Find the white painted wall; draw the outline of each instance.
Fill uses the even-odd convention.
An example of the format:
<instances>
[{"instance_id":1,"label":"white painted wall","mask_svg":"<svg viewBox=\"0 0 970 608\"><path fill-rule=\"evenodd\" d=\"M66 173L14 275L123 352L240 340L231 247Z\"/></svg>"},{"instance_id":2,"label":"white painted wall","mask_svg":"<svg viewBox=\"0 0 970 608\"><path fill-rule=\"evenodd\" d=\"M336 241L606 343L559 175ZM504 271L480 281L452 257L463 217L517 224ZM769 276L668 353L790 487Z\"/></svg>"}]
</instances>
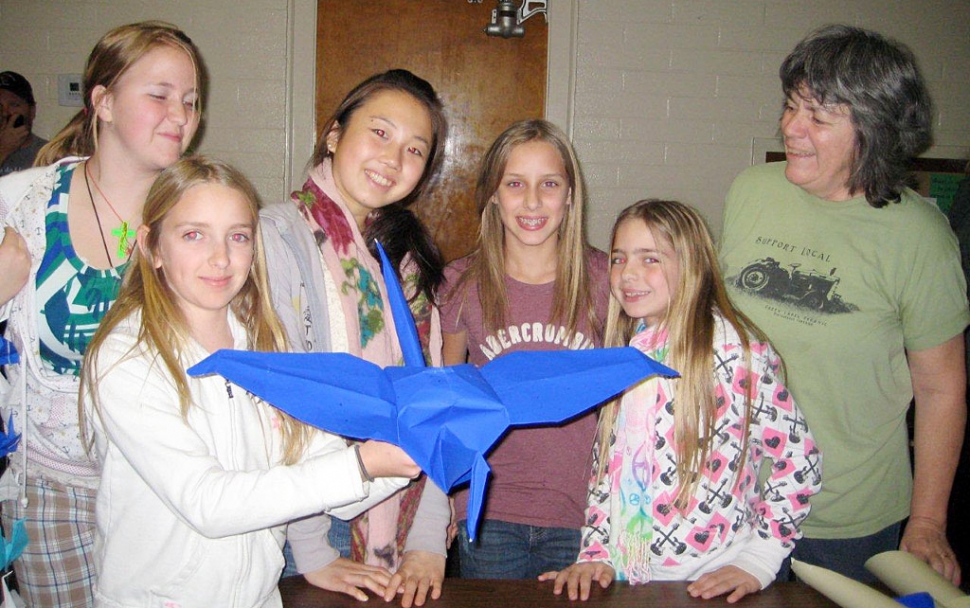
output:
<instances>
[{"instance_id":1,"label":"white painted wall","mask_svg":"<svg viewBox=\"0 0 970 608\"><path fill-rule=\"evenodd\" d=\"M699 207L718 231L724 194L734 176L751 162L754 139L759 147L776 135L781 98L776 69L785 55L810 29L826 23L846 22L878 30L910 45L921 62L935 99L937 154L966 157L970 151L970 2L961 0L551 0L549 116L571 131L586 173L591 201L591 239L604 248L614 216L624 206L644 197L672 197ZM57 107L56 74L81 72L87 53L101 34L117 24L157 17L178 24L196 41L206 60L211 84L200 151L233 162L247 172L267 200L279 200L299 178L312 146L315 0L168 0L0 0L0 68L21 72L32 81L38 101L37 133L49 137L73 114L73 109Z\"/></svg>"}]
</instances>

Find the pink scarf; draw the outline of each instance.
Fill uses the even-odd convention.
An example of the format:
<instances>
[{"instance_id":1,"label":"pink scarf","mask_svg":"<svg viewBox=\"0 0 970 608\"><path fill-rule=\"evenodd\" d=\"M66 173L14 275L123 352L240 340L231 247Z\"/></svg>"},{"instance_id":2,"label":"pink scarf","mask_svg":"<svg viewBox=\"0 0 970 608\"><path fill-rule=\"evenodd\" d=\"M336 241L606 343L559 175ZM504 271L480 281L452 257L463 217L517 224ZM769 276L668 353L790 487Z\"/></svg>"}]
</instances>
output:
<instances>
[{"instance_id":1,"label":"pink scarf","mask_svg":"<svg viewBox=\"0 0 970 608\"><path fill-rule=\"evenodd\" d=\"M368 251L365 240L333 181L330 162L326 161L312 170L303 190L292 194L317 239L326 267L337 286L346 324L350 353L383 367L403 364L403 358L388 300L379 262ZM384 566L394 573L400 564L404 547L426 479L423 475L419 480L356 518L351 523L353 560L371 565ZM427 357L429 329L433 306L424 297L418 297L411 305ZM415 283L406 277L402 283L405 291Z\"/></svg>"},{"instance_id":2,"label":"pink scarf","mask_svg":"<svg viewBox=\"0 0 970 608\"><path fill-rule=\"evenodd\" d=\"M627 580L633 584L650 582L650 545L653 538L654 508L651 487L653 480L668 463L657 463L654 452L656 435L655 428L657 415L673 394L668 379L654 377L638 384L623 395L614 431L615 439L608 470L612 519L611 525L610 554L619 580ZM647 329L641 325L637 332L629 344L659 362L664 362L667 352L667 332Z\"/></svg>"}]
</instances>

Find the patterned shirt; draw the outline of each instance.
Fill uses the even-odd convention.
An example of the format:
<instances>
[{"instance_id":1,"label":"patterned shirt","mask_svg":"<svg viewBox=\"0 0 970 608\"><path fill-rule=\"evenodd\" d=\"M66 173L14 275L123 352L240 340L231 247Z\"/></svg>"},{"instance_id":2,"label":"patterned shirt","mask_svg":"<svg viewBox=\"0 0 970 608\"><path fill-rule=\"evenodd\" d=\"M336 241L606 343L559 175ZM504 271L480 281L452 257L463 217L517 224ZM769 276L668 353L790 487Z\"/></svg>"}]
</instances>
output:
<instances>
[{"instance_id":1,"label":"patterned shirt","mask_svg":"<svg viewBox=\"0 0 970 608\"><path fill-rule=\"evenodd\" d=\"M93 268L79 258L71 241L68 223L68 204L71 179L77 164L58 167L54 189L45 216L46 236L46 249L36 276L37 301L40 306L39 329L41 359L46 367L56 373L77 375L87 346L107 311L116 298L127 262L118 267L105 270Z\"/></svg>"},{"instance_id":2,"label":"patterned shirt","mask_svg":"<svg viewBox=\"0 0 970 608\"><path fill-rule=\"evenodd\" d=\"M822 457L802 414L779 379L780 360L768 343L750 342L750 369L746 369L738 333L720 317L716 317L714 355L717 399L720 405L709 457L696 491L684 513L674 506L680 483L676 469L673 386L677 379L650 379L653 402L635 403L644 397L642 384L624 395L620 408L620 421L634 414L637 408L645 410L654 430L638 445L631 444L625 453L612 453L605 479L594 479L598 463L594 463L579 561L606 561L616 569L618 580L634 578L620 566L634 561L639 567L634 582L653 580L691 580L725 565L734 564L758 578L764 587L771 581L799 535L798 526L809 513L809 498L820 490ZM653 454L647 458L648 483L644 493L651 501L652 528L644 551L630 543L634 557L623 555L623 539L612 530L623 527L623 522L614 521L624 498L618 495L624 454L636 455L645 450ZM746 445L741 444L745 386L753 386L749 435ZM759 471L767 458L773 462L763 488L758 487ZM643 333L630 340L635 348L656 343ZM738 471L743 452L746 456L743 468Z\"/></svg>"}]
</instances>

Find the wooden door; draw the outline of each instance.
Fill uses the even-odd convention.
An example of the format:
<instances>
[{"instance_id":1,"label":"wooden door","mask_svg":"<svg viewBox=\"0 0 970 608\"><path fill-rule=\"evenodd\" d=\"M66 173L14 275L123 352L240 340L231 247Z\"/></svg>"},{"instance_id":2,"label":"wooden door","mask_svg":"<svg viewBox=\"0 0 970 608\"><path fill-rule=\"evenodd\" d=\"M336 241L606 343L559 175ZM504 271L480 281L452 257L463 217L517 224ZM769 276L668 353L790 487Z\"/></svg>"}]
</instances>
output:
<instances>
[{"instance_id":1,"label":"wooden door","mask_svg":"<svg viewBox=\"0 0 970 608\"><path fill-rule=\"evenodd\" d=\"M428 226L447 261L471 252L477 239L479 219L473 200L475 182L481 158L495 137L516 120L543 116L546 79L547 25L540 14L525 21L526 36L517 40L488 37L483 31L497 3L493 0L471 3L467 0L318 0L316 100L316 123L319 129L349 90L371 74L394 68L405 68L432 83L443 101L450 126L441 180L429 199L416 203L414 210Z\"/></svg>"}]
</instances>

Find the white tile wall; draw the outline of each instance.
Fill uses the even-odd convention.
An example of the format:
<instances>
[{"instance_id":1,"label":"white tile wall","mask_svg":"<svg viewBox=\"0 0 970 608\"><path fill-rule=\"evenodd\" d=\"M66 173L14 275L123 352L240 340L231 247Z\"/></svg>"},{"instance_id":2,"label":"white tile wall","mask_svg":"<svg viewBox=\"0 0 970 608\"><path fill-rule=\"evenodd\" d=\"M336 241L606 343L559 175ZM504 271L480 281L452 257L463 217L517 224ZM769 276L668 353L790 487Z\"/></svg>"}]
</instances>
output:
<instances>
[{"instance_id":1,"label":"white tile wall","mask_svg":"<svg viewBox=\"0 0 970 608\"><path fill-rule=\"evenodd\" d=\"M590 196L591 239L604 247L614 218L619 209L643 197L674 197L699 207L718 232L724 194L734 176L750 162L753 139L775 137L781 100L776 71L785 55L801 37L818 25L841 21L876 29L910 45L920 60L936 103L936 142L949 155L970 152L970 1L956 0L552 0L558 4L576 2L575 93L572 102L572 132L586 174ZM306 0L170 0L0 0L0 69L18 70L32 81L38 101L37 133L48 137L69 119L73 111L56 105L56 74L80 72L90 47L110 26L155 17L179 24L200 46L211 78L205 133L198 150L237 164L249 174L266 200L276 200L284 195L288 159L299 170L306 158L287 159L287 143L304 124L287 120L287 65L293 42L289 35L294 6L306 8ZM312 52L304 49L296 64L296 79L303 76L301 65L312 65Z\"/></svg>"}]
</instances>

